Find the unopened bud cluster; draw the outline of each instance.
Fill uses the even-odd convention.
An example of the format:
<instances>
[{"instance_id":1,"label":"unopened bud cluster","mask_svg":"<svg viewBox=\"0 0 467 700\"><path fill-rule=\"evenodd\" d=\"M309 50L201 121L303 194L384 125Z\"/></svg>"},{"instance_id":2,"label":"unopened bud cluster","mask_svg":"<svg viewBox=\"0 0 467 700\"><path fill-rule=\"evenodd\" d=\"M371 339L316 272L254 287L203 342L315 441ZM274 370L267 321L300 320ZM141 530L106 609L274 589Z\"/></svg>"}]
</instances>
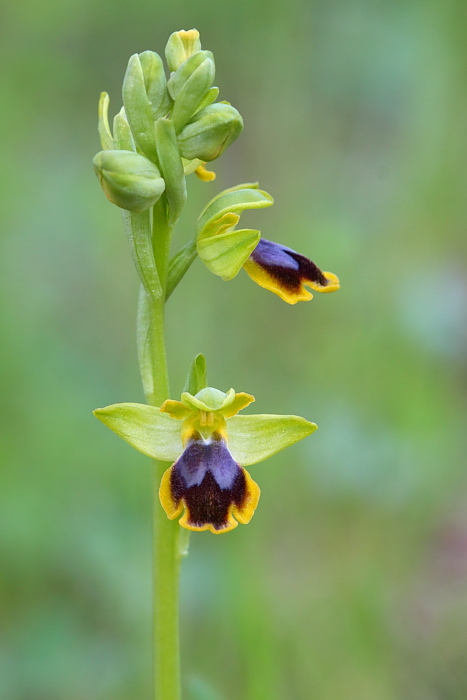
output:
<instances>
[{"instance_id":1,"label":"unopened bud cluster","mask_svg":"<svg viewBox=\"0 0 467 700\"><path fill-rule=\"evenodd\" d=\"M123 84L123 108L115 118L112 132L108 122L109 99L106 93L102 94L99 106L99 131L103 150L93 160L97 176L108 199L121 208L134 212L141 212L153 206L165 190L170 207L175 217L179 214L186 198L185 175L195 170L205 162L216 160L243 130L243 120L238 111L227 102L215 103L220 90L213 86L215 75L214 59L211 52L202 50L198 30L173 32L164 51L171 74L168 79L160 56L152 50L133 55L129 61Z\"/></svg>"}]
</instances>

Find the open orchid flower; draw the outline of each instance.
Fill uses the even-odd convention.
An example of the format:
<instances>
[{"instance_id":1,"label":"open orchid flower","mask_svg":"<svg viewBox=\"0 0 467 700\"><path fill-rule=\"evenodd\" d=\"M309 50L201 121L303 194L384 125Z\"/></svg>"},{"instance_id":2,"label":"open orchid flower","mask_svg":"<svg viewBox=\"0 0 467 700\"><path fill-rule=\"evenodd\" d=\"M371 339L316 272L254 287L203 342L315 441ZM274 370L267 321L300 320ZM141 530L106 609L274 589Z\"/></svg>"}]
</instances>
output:
<instances>
[{"instance_id":1,"label":"open orchid flower","mask_svg":"<svg viewBox=\"0 0 467 700\"><path fill-rule=\"evenodd\" d=\"M184 391L180 401L166 400L159 409L148 405L130 403L116 404L95 411L95 415L112 430L141 452L158 460L174 462L164 473L159 492L161 503L168 517L173 520L181 515L180 525L190 530L208 530L216 534L228 532L237 526L238 522L245 524L253 517L261 491L244 467L257 463L311 434L318 426L298 416L264 415L237 416L238 412L254 401L254 397L245 393L236 393L232 388L226 393L207 386L194 395Z\"/></svg>"},{"instance_id":2,"label":"open orchid flower","mask_svg":"<svg viewBox=\"0 0 467 700\"><path fill-rule=\"evenodd\" d=\"M259 189L257 183L247 183L223 191L210 202L200 216L197 228L197 251L204 264L215 274L228 281L236 276L242 267L257 284L271 291L290 304L312 299L313 295L307 288L321 292L333 292L340 288L339 278L331 272L322 272L315 263L290 248L263 238L258 230L235 228L244 210L270 207L273 203L273 199L268 193Z\"/></svg>"}]
</instances>

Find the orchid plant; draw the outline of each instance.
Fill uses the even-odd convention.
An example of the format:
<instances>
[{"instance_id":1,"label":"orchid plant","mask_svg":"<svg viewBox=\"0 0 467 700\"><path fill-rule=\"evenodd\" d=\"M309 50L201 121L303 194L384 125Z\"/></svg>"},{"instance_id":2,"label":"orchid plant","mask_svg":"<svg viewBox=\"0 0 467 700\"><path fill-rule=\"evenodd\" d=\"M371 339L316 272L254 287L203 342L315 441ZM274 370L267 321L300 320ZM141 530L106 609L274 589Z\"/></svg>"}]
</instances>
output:
<instances>
[{"instance_id":1,"label":"orchid plant","mask_svg":"<svg viewBox=\"0 0 467 700\"><path fill-rule=\"evenodd\" d=\"M230 281L243 267L252 280L290 304L313 298L310 290L329 293L340 288L335 274L321 271L311 260L283 245L262 238L258 230L237 228L242 211L272 206L273 198L254 183L241 184L220 192L206 206L198 218L192 240L171 256L172 234L187 197L186 177L193 173L206 183L215 179L215 173L206 168L206 163L216 160L240 134L244 124L238 111L226 101L216 102L220 90L214 86L215 69L213 54L201 48L198 30L173 32L164 51L169 71L168 79L160 55L149 50L130 58L123 83L123 107L114 118L112 130L108 121L109 96L101 93L98 126L102 150L94 158L94 168L107 199L121 209L132 257L141 282L137 316L138 359L147 404L120 403L95 410L97 418L131 445L154 460L154 589L155 697L159 700L181 699L178 630L178 584L181 559L187 550L187 530L222 534L250 521L258 504L260 488L245 469L310 435L318 426L299 416L261 415L237 415L255 400L252 395L231 389L225 392L208 386L204 355L195 357L180 401L170 398L164 330L166 302L198 256L210 272Z\"/></svg>"}]
</instances>

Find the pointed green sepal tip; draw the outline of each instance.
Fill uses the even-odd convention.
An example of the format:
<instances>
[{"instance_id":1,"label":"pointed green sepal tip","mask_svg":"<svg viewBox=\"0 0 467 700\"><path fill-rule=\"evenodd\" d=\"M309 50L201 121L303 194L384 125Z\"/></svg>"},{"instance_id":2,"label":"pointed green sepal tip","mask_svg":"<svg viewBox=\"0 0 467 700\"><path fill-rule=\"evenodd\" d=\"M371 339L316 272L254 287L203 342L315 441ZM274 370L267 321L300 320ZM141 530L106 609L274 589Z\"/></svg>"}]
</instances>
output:
<instances>
[{"instance_id":1,"label":"pointed green sepal tip","mask_svg":"<svg viewBox=\"0 0 467 700\"><path fill-rule=\"evenodd\" d=\"M136 449L146 455L158 460L172 462L176 460L183 450L180 428L180 422L172 418L166 413L161 413L159 408L147 405L134 403L120 403L97 409L92 413L111 430Z\"/></svg>"},{"instance_id":2,"label":"pointed green sepal tip","mask_svg":"<svg viewBox=\"0 0 467 700\"><path fill-rule=\"evenodd\" d=\"M107 198L118 207L134 212L141 212L153 206L165 189L165 182L161 177L158 168L150 161L142 155L130 151L118 150L103 150L94 157L93 163L96 174Z\"/></svg>"},{"instance_id":3,"label":"pointed green sepal tip","mask_svg":"<svg viewBox=\"0 0 467 700\"><path fill-rule=\"evenodd\" d=\"M262 414L255 415L235 415L228 420L228 438L229 448L234 459L243 466L248 466L264 460L310 435L317 429L318 425L298 416L289 416Z\"/></svg>"},{"instance_id":4,"label":"pointed green sepal tip","mask_svg":"<svg viewBox=\"0 0 467 700\"><path fill-rule=\"evenodd\" d=\"M168 66L171 71L176 71L182 63L183 63L193 54L201 50L201 45L199 32L195 29L189 30L182 30L174 32L170 36L165 49L165 53Z\"/></svg>"},{"instance_id":5,"label":"pointed green sepal tip","mask_svg":"<svg viewBox=\"0 0 467 700\"><path fill-rule=\"evenodd\" d=\"M207 375L206 360L203 354L198 354L192 364L190 369L184 389L184 391L194 396L203 389L207 388Z\"/></svg>"},{"instance_id":6,"label":"pointed green sepal tip","mask_svg":"<svg viewBox=\"0 0 467 700\"><path fill-rule=\"evenodd\" d=\"M197 108L197 112L212 104L217 98L220 92L218 87L213 86L209 89L200 103Z\"/></svg>"},{"instance_id":7,"label":"pointed green sepal tip","mask_svg":"<svg viewBox=\"0 0 467 700\"><path fill-rule=\"evenodd\" d=\"M196 113L179 134L178 141L182 156L188 160L197 159L207 162L214 160L220 156L240 134L243 128L243 120L240 114L234 107L224 104L213 104Z\"/></svg>"}]
</instances>

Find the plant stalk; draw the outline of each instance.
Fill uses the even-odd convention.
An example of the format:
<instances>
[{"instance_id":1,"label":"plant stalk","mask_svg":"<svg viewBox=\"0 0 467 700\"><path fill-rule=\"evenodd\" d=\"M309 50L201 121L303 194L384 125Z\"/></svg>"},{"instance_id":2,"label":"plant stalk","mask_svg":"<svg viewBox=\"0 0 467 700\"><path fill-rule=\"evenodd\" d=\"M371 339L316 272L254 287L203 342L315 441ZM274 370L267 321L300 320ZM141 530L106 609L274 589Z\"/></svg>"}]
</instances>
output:
<instances>
[{"instance_id":1,"label":"plant stalk","mask_svg":"<svg viewBox=\"0 0 467 700\"><path fill-rule=\"evenodd\" d=\"M168 520L159 502L159 486L164 472L171 464L154 460L153 514L154 532L154 564L153 575L154 595L153 604L154 626L154 700L180 700L181 696L179 642L179 579L181 558L179 549L179 522ZM153 397L154 405L159 406L170 396L165 341L165 294L167 285L169 249L172 230L168 223L166 197L163 195L153 208L153 245L156 263L163 292L159 300L150 299L149 330L149 338L154 392Z\"/></svg>"}]
</instances>

